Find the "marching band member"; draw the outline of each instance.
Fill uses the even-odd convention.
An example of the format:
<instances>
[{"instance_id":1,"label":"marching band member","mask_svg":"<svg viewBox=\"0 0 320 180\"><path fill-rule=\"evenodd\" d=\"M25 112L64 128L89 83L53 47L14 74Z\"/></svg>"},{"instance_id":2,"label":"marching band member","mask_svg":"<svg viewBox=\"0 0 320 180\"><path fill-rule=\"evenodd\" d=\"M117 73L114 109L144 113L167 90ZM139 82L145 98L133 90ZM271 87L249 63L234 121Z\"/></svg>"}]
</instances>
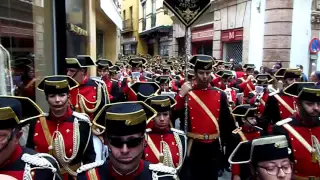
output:
<instances>
[{"instance_id":1,"label":"marching band member","mask_svg":"<svg viewBox=\"0 0 320 180\"><path fill-rule=\"evenodd\" d=\"M230 138L233 130L235 129L234 121L230 113L228 101L226 95L223 91L215 89L210 86L210 75L213 64L213 58L205 55L195 55L190 61L194 66L195 76L195 80L193 84L188 81L183 84L179 93L176 97L177 104L175 109L178 111L187 108L189 117L188 120L188 129L183 128L187 133L189 140L188 150L191 179L218 179L219 159L221 152L221 146L225 146ZM184 118L179 118L183 125L186 123ZM188 98L188 107L185 106L185 98ZM219 139L221 139L221 145L219 140Z\"/></svg>"},{"instance_id":2,"label":"marching band member","mask_svg":"<svg viewBox=\"0 0 320 180\"><path fill-rule=\"evenodd\" d=\"M268 100L270 92L268 86L272 85L274 80L270 74L260 74L255 77L256 79L256 84L255 90L251 92L254 96L251 98L250 103L252 105L257 107L257 113L259 118L261 118L262 114L263 114L265 109L266 103Z\"/></svg>"},{"instance_id":3,"label":"marching band member","mask_svg":"<svg viewBox=\"0 0 320 180\"><path fill-rule=\"evenodd\" d=\"M81 166L81 163L90 163L95 161L96 155L93 144L90 118L85 114L83 114L73 111L69 105L69 92L78 86L78 83L73 79L67 76L58 76L48 76L43 79L38 86L39 90L44 92L49 106L49 113L44 117L40 117L37 122L30 125L27 147L34 149L39 152L44 153L48 153L54 156L62 167L60 173L64 180L68 180L77 176L76 170Z\"/></svg>"},{"instance_id":4,"label":"marching band member","mask_svg":"<svg viewBox=\"0 0 320 180\"><path fill-rule=\"evenodd\" d=\"M235 129L233 132L235 140L235 144L242 142L248 141L252 141L252 140L260 137L262 129L258 127L257 128L258 120L257 113L257 108L248 104L243 104L245 105L240 105L233 109L232 114L235 118L237 123L239 124L239 128ZM251 172L247 165L243 166L236 165L232 165L232 180L247 179L250 177Z\"/></svg>"},{"instance_id":5,"label":"marching band member","mask_svg":"<svg viewBox=\"0 0 320 180\"><path fill-rule=\"evenodd\" d=\"M179 170L182 166L184 159L186 155L187 140L186 135L184 132L170 127L171 117L171 110L176 104L175 100L169 96L154 96L149 98L144 102L157 111L157 116L152 119L148 124L147 135L146 139L147 141L147 146L145 150L145 159L153 164L162 163L167 166L173 167Z\"/></svg>"},{"instance_id":6,"label":"marching band member","mask_svg":"<svg viewBox=\"0 0 320 180\"><path fill-rule=\"evenodd\" d=\"M97 67L97 72L99 76L104 82L106 86L108 93L110 102L117 102L117 98L119 95L118 93L120 88L119 85L118 81L114 81L115 77L111 77L110 70L110 69L113 65L111 61L106 59L100 59L96 61Z\"/></svg>"},{"instance_id":7,"label":"marching band member","mask_svg":"<svg viewBox=\"0 0 320 180\"><path fill-rule=\"evenodd\" d=\"M172 80L173 79L169 76L165 76L161 75L163 76L157 76L159 77L155 78L155 82L160 86L160 91L163 92L169 92L170 90L170 84ZM173 88L172 86L171 88ZM177 88L176 86L175 88Z\"/></svg>"},{"instance_id":8,"label":"marching band member","mask_svg":"<svg viewBox=\"0 0 320 180\"><path fill-rule=\"evenodd\" d=\"M246 168L245 172L251 172L248 179L257 180L291 180L292 178L293 169L292 164L290 160L290 155L292 151L289 147L285 136L272 136L255 139L251 141L245 141L240 143L233 152L230 157L229 160L230 163L236 165L240 165L242 175L242 168ZM244 176L240 179L244 179L249 176Z\"/></svg>"},{"instance_id":9,"label":"marching band member","mask_svg":"<svg viewBox=\"0 0 320 180\"><path fill-rule=\"evenodd\" d=\"M280 121L275 124L278 125L274 127L274 133L286 135L288 141L293 153L292 157L294 160L294 174L293 178L296 180L313 179L320 179L320 146L319 142L320 134L320 123L319 119L320 115L320 87L312 83L294 83L284 89L284 93L288 95L292 96L296 98L296 113L290 118L285 119Z\"/></svg>"},{"instance_id":10,"label":"marching band member","mask_svg":"<svg viewBox=\"0 0 320 180\"><path fill-rule=\"evenodd\" d=\"M43 116L43 113L39 107L31 99L23 97L5 96L0 96L0 112L1 116L0 119L1 123L0 130L0 175L6 175L12 179L21 180L56 180L60 179L58 174L59 170L58 162L50 155L36 152L32 150L19 145L19 139L22 135L21 128L32 120ZM29 134L29 136L33 136L33 134ZM4 180L4 177L0 178Z\"/></svg>"},{"instance_id":11,"label":"marching band member","mask_svg":"<svg viewBox=\"0 0 320 180\"><path fill-rule=\"evenodd\" d=\"M102 107L107 103L109 103L108 91L107 91L105 83L101 80L97 78L90 78L87 73L88 67L92 67L97 66L90 57L91 56L80 55L75 58L66 58L67 74L70 77L76 80L79 84L79 86L75 88L70 91L70 101L72 106L75 111L88 114L91 120L93 119L96 113Z\"/></svg>"},{"instance_id":12,"label":"marching band member","mask_svg":"<svg viewBox=\"0 0 320 180\"><path fill-rule=\"evenodd\" d=\"M151 164L146 161L142 160L142 158L146 144L145 140L146 122L152 120L156 115L156 111L143 102L124 102L122 103L118 103L106 105L98 114L97 118L101 118L101 120L95 120L94 122L105 122L100 126L105 126L106 130L105 139L109 149L109 160L105 161L98 161L90 164L84 165L78 169L78 180L116 179L131 180L135 179L146 180L166 180L177 179L176 170L175 168L165 166L162 164Z\"/></svg>"},{"instance_id":13,"label":"marching band member","mask_svg":"<svg viewBox=\"0 0 320 180\"><path fill-rule=\"evenodd\" d=\"M269 87L270 94L266 103L264 112L262 116L262 121L263 121L265 125L264 129L268 132L270 133L270 130L272 130L272 125L281 120L289 117L295 113L295 97L287 95L286 93L283 93L283 89L280 89L280 91L277 91L272 88ZM285 87L286 87L295 82L299 79L301 75L301 71L297 69L286 69L282 68L275 73L275 77L282 80ZM268 130L265 129L269 124Z\"/></svg>"}]
</instances>

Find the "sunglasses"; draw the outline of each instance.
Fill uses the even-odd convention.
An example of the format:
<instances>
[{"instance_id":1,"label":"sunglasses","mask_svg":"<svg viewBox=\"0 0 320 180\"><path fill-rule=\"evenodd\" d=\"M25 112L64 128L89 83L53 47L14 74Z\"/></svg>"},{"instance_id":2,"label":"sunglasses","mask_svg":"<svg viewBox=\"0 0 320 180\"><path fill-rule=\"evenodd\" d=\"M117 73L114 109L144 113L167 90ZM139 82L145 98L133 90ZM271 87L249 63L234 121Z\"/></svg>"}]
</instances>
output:
<instances>
[{"instance_id":1,"label":"sunglasses","mask_svg":"<svg viewBox=\"0 0 320 180\"><path fill-rule=\"evenodd\" d=\"M128 148L133 148L139 146L141 144L145 137L143 135L142 137L127 139L129 140L122 140L121 138L109 137L108 136L109 143L113 146L117 148L122 148L124 144L126 144Z\"/></svg>"}]
</instances>

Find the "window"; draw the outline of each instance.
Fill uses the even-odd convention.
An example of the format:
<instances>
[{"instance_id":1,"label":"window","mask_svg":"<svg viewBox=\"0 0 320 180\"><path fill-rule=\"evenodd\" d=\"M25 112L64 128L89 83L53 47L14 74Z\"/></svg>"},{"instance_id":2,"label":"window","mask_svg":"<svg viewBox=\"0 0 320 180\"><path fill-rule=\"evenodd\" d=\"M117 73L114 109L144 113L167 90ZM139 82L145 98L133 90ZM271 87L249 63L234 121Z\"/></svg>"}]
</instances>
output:
<instances>
[{"instance_id":1,"label":"window","mask_svg":"<svg viewBox=\"0 0 320 180\"><path fill-rule=\"evenodd\" d=\"M164 42L160 43L160 50L159 54L162 56L168 56L169 54L169 42Z\"/></svg>"},{"instance_id":2,"label":"window","mask_svg":"<svg viewBox=\"0 0 320 180\"><path fill-rule=\"evenodd\" d=\"M131 21L133 17L132 5L129 9L130 17Z\"/></svg>"},{"instance_id":3,"label":"window","mask_svg":"<svg viewBox=\"0 0 320 180\"><path fill-rule=\"evenodd\" d=\"M233 59L237 63L241 63L242 61L242 51L243 53L242 41L238 41L240 42L224 43L223 50L223 59L229 61L227 60Z\"/></svg>"},{"instance_id":4,"label":"window","mask_svg":"<svg viewBox=\"0 0 320 180\"><path fill-rule=\"evenodd\" d=\"M126 12L127 11L123 10L123 20L127 19L126 18Z\"/></svg>"},{"instance_id":5,"label":"window","mask_svg":"<svg viewBox=\"0 0 320 180\"><path fill-rule=\"evenodd\" d=\"M103 48L104 44L104 36L103 31L99 30L97 30L96 33L96 53L97 53L96 55L97 59L105 57L104 56Z\"/></svg>"},{"instance_id":6,"label":"window","mask_svg":"<svg viewBox=\"0 0 320 180\"><path fill-rule=\"evenodd\" d=\"M143 17L142 22L142 30L146 30L146 3L144 3L146 2L142 3L142 14L143 12L142 17Z\"/></svg>"},{"instance_id":7,"label":"window","mask_svg":"<svg viewBox=\"0 0 320 180\"><path fill-rule=\"evenodd\" d=\"M156 12L156 0L152 0L152 14L155 14Z\"/></svg>"},{"instance_id":8,"label":"window","mask_svg":"<svg viewBox=\"0 0 320 180\"><path fill-rule=\"evenodd\" d=\"M145 20L146 16L146 3L144 3L146 2L142 3L142 14L143 12L142 16Z\"/></svg>"},{"instance_id":9,"label":"window","mask_svg":"<svg viewBox=\"0 0 320 180\"><path fill-rule=\"evenodd\" d=\"M123 54L126 55L136 55L136 44L124 44L126 45L122 45L124 46L123 50Z\"/></svg>"}]
</instances>

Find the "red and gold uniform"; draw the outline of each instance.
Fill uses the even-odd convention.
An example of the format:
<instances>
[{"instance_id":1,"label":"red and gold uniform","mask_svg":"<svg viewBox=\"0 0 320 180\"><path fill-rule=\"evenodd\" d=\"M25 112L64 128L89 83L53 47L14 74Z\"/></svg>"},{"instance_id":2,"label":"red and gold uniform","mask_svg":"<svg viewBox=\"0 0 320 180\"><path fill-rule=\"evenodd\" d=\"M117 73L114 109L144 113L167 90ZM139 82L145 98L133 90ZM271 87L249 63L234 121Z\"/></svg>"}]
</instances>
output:
<instances>
[{"instance_id":1,"label":"red and gold uniform","mask_svg":"<svg viewBox=\"0 0 320 180\"><path fill-rule=\"evenodd\" d=\"M281 125L286 124L291 126L299 135L299 137L297 137L290 131L283 127L275 127L275 134L286 134L293 154L294 162L294 179L298 179L297 180L305 178L305 179L309 179L313 178L318 179L320 178L320 171L319 160L316 159L319 157L319 152L310 153L307 148L302 144L300 139L304 139L311 147L314 143L312 140L312 136L317 137L315 138L320 139L320 124L318 120L312 127L303 124L303 121L300 116L296 114L292 118L289 122L285 120L279 121L277 124Z\"/></svg>"},{"instance_id":2,"label":"red and gold uniform","mask_svg":"<svg viewBox=\"0 0 320 180\"><path fill-rule=\"evenodd\" d=\"M221 146L227 145L228 139L230 139L232 131L235 127L234 121L230 113L229 106L226 94L223 91L212 88L208 83L208 88L202 89L197 89L196 83L191 91L183 98L180 94L175 97L177 102L176 109L178 111L185 108L185 97L188 101L188 126L186 130L191 144L189 146L188 152L190 152L190 162L191 178L196 179L216 179L217 177L218 166L213 162L221 156ZM213 60L212 57L204 55L196 55L189 61L195 65L195 72L197 69L208 70L212 69ZM185 118L180 118L180 119L184 125ZM221 145L219 141L219 136L222 142Z\"/></svg>"},{"instance_id":3,"label":"red and gold uniform","mask_svg":"<svg viewBox=\"0 0 320 180\"><path fill-rule=\"evenodd\" d=\"M98 118L102 117L106 122L106 132L108 132L107 138L111 146L119 149L124 146L118 141L124 136L131 136L135 134L141 134L140 138L135 138L141 143L132 145L127 140L127 145L140 151L143 152L144 148L142 144L145 140L144 134L147 122L154 118L157 112L145 103L140 101L141 102L130 102L116 103L105 106L105 112L100 114ZM169 180L177 178L175 169L171 167L167 167L161 164L151 164L148 162L140 159L141 157L139 153L134 157L139 163L131 172L124 174L115 170L121 168L119 164L112 164L116 161L111 150L110 155L114 157L105 161L97 161L93 163L84 165L78 169L78 173L77 179L80 180L151 180L155 179L164 180ZM131 161L128 163L135 163ZM121 145L115 145L119 143Z\"/></svg>"},{"instance_id":4,"label":"red and gold uniform","mask_svg":"<svg viewBox=\"0 0 320 180\"><path fill-rule=\"evenodd\" d=\"M25 125L30 123L32 119L41 117L43 113L39 107L31 99L23 97L7 96L1 96L0 99L1 116L0 119L1 124L0 129L10 131L9 137L4 142L2 137L1 155L4 161L0 166L0 174L8 176L12 178L20 180L24 179L29 180L45 180L43 179L53 180L60 179L58 172L59 170L58 164L56 160L50 155L46 154L40 154L30 149L21 146L13 142L13 136L17 136L14 131L18 132ZM12 154L5 154L6 151ZM27 110L21 110L23 109L29 109ZM33 136L30 133L29 136ZM5 136L4 134L1 136Z\"/></svg>"},{"instance_id":5,"label":"red and gold uniform","mask_svg":"<svg viewBox=\"0 0 320 180\"><path fill-rule=\"evenodd\" d=\"M76 112L88 114L92 121L97 112L106 104L110 102L108 92L105 83L99 78L90 78L86 75L82 81L83 82L78 82L80 85L70 91L70 103L72 107ZM85 55L78 55L77 58L66 58L66 65L68 69L73 69L77 70L73 76L78 75L79 71L89 67L95 67L96 65L90 57Z\"/></svg>"},{"instance_id":6,"label":"red and gold uniform","mask_svg":"<svg viewBox=\"0 0 320 180\"><path fill-rule=\"evenodd\" d=\"M107 92L105 83L97 78L89 78L87 75L84 80L80 83L79 87L75 88L70 91L70 101L73 106L77 112L84 113L88 114L92 121L94 117L101 107L110 102L108 96L108 92Z\"/></svg>"},{"instance_id":7,"label":"red and gold uniform","mask_svg":"<svg viewBox=\"0 0 320 180\"><path fill-rule=\"evenodd\" d=\"M251 117L252 118L256 118L256 113L257 109L256 107L252 106L249 104L245 104L237 106L233 109L232 114L235 118L240 127L238 128L233 131L233 137L234 145L236 145L240 143L241 142L247 141L251 141L260 137L261 135L261 128L257 127L256 124L252 124L252 120L250 124L250 122L247 118ZM250 166L247 164L243 165L233 164L231 170L232 168L232 177L237 176L238 176L242 179L249 179L247 178L251 176ZM257 123L257 119L256 119L256 123Z\"/></svg>"},{"instance_id":8,"label":"red and gold uniform","mask_svg":"<svg viewBox=\"0 0 320 180\"><path fill-rule=\"evenodd\" d=\"M303 179L320 179L320 146L319 142L320 136L320 122L317 118L313 117L312 119L308 116L304 117L299 114L302 114L300 109L290 118L277 122L274 128L274 133L286 135L288 140L294 161L294 174L293 178L298 180ZM301 102L306 101L309 103L316 103L320 102L320 88L313 83L293 83L284 90L286 94L297 97L297 101Z\"/></svg>"},{"instance_id":9,"label":"red and gold uniform","mask_svg":"<svg viewBox=\"0 0 320 180\"><path fill-rule=\"evenodd\" d=\"M64 180L68 180L71 176L75 177L77 168L81 167L81 163L90 163L95 161L96 156L93 144L90 118L86 115L73 111L70 106L67 106L66 112L63 116L57 117L51 111L46 117L41 117L34 123L30 125L27 147L34 149L38 152L52 154L57 160L62 168L60 172ZM66 76L50 76L43 79L38 86L38 89L45 91L46 96L54 94L69 93L69 88L76 88L77 83L69 77L67 82ZM64 84L65 82L69 84Z\"/></svg>"},{"instance_id":10,"label":"red and gold uniform","mask_svg":"<svg viewBox=\"0 0 320 180\"><path fill-rule=\"evenodd\" d=\"M162 161L164 165L180 169L183 163L186 152L186 138L185 133L179 130L171 128L163 129L165 130L160 130L155 128L153 126L149 129L147 129L147 137L148 145L145 150L145 160L146 160L154 164L156 164Z\"/></svg>"}]
</instances>

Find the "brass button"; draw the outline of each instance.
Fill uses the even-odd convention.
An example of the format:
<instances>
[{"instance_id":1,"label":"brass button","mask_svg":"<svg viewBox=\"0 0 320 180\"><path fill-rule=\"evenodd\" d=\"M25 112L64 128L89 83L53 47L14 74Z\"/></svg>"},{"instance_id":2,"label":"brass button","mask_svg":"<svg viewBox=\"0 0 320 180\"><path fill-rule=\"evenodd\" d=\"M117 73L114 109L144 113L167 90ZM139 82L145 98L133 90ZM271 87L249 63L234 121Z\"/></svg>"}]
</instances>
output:
<instances>
[{"instance_id":1,"label":"brass button","mask_svg":"<svg viewBox=\"0 0 320 180\"><path fill-rule=\"evenodd\" d=\"M175 154L178 156L179 156L179 153Z\"/></svg>"},{"instance_id":2,"label":"brass button","mask_svg":"<svg viewBox=\"0 0 320 180\"><path fill-rule=\"evenodd\" d=\"M148 154L145 154L146 157L148 157Z\"/></svg>"},{"instance_id":3,"label":"brass button","mask_svg":"<svg viewBox=\"0 0 320 180\"><path fill-rule=\"evenodd\" d=\"M95 86L94 89L97 89Z\"/></svg>"},{"instance_id":4,"label":"brass button","mask_svg":"<svg viewBox=\"0 0 320 180\"><path fill-rule=\"evenodd\" d=\"M35 172L32 171L31 174L31 176L35 176Z\"/></svg>"},{"instance_id":5,"label":"brass button","mask_svg":"<svg viewBox=\"0 0 320 180\"><path fill-rule=\"evenodd\" d=\"M280 111L280 114L282 114L282 111Z\"/></svg>"},{"instance_id":6,"label":"brass button","mask_svg":"<svg viewBox=\"0 0 320 180\"><path fill-rule=\"evenodd\" d=\"M72 149L69 149L70 154L72 151Z\"/></svg>"},{"instance_id":7,"label":"brass button","mask_svg":"<svg viewBox=\"0 0 320 180\"><path fill-rule=\"evenodd\" d=\"M38 136L38 133L35 133L34 136Z\"/></svg>"},{"instance_id":8,"label":"brass button","mask_svg":"<svg viewBox=\"0 0 320 180\"><path fill-rule=\"evenodd\" d=\"M296 149L294 149L294 152L296 152Z\"/></svg>"},{"instance_id":9,"label":"brass button","mask_svg":"<svg viewBox=\"0 0 320 180\"><path fill-rule=\"evenodd\" d=\"M93 98L96 98L96 96L93 96Z\"/></svg>"},{"instance_id":10,"label":"brass button","mask_svg":"<svg viewBox=\"0 0 320 180\"><path fill-rule=\"evenodd\" d=\"M295 163L297 163L297 160L295 160Z\"/></svg>"},{"instance_id":11,"label":"brass button","mask_svg":"<svg viewBox=\"0 0 320 180\"><path fill-rule=\"evenodd\" d=\"M194 119L194 117L191 117L191 119Z\"/></svg>"},{"instance_id":12,"label":"brass button","mask_svg":"<svg viewBox=\"0 0 320 180\"><path fill-rule=\"evenodd\" d=\"M195 127L192 127L192 129L195 129Z\"/></svg>"},{"instance_id":13,"label":"brass button","mask_svg":"<svg viewBox=\"0 0 320 180\"><path fill-rule=\"evenodd\" d=\"M172 141L172 145L175 145L174 141L173 143Z\"/></svg>"},{"instance_id":14,"label":"brass button","mask_svg":"<svg viewBox=\"0 0 320 180\"><path fill-rule=\"evenodd\" d=\"M187 99L190 101L191 101L191 98Z\"/></svg>"},{"instance_id":15,"label":"brass button","mask_svg":"<svg viewBox=\"0 0 320 180\"><path fill-rule=\"evenodd\" d=\"M40 123L39 119L37 122L38 123Z\"/></svg>"},{"instance_id":16,"label":"brass button","mask_svg":"<svg viewBox=\"0 0 320 180\"><path fill-rule=\"evenodd\" d=\"M37 146L33 147L36 149L37 149Z\"/></svg>"},{"instance_id":17,"label":"brass button","mask_svg":"<svg viewBox=\"0 0 320 180\"><path fill-rule=\"evenodd\" d=\"M293 141L293 138L290 139Z\"/></svg>"},{"instance_id":18,"label":"brass button","mask_svg":"<svg viewBox=\"0 0 320 180\"><path fill-rule=\"evenodd\" d=\"M192 110L192 107L190 107L190 110Z\"/></svg>"}]
</instances>

